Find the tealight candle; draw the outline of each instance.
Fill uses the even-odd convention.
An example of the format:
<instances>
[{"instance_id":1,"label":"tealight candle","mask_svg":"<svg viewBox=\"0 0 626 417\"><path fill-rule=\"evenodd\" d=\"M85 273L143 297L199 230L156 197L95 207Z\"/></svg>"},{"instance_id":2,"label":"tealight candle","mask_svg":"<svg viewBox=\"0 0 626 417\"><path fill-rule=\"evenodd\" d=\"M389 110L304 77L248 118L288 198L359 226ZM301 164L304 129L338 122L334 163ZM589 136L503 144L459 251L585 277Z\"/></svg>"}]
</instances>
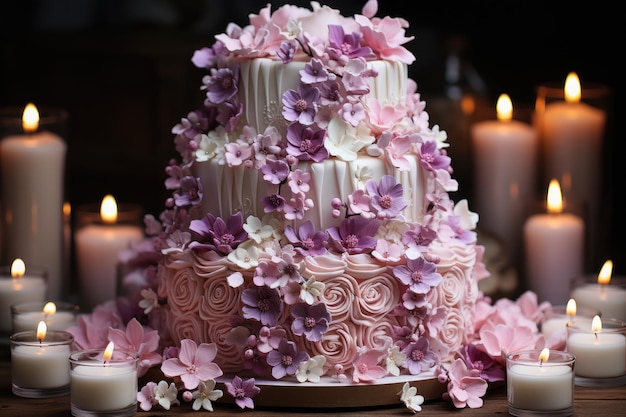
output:
<instances>
[{"instance_id":1,"label":"tealight candle","mask_svg":"<svg viewBox=\"0 0 626 417\"><path fill-rule=\"evenodd\" d=\"M579 305L598 310L603 318L614 318L618 320L626 321L626 288L615 285L611 285L613 264L612 260L607 260L603 265L597 277L597 283L591 283L588 282L575 286L570 296L575 299ZM574 284L577 284L575 279Z\"/></svg>"},{"instance_id":2,"label":"tealight candle","mask_svg":"<svg viewBox=\"0 0 626 417\"><path fill-rule=\"evenodd\" d=\"M583 269L584 223L581 218L573 214L563 212L563 205L559 182L553 179L548 187L547 204L548 213L533 215L525 222L524 231L526 254L526 270L529 288L537 294L539 300L548 301L554 305L565 304L569 296L569 285L572 278L580 275Z\"/></svg>"},{"instance_id":3,"label":"tealight candle","mask_svg":"<svg viewBox=\"0 0 626 417\"><path fill-rule=\"evenodd\" d=\"M22 259L18 258L12 262L10 269L10 274L4 273L5 267L0 275L0 332L6 333L10 333L12 329L11 310L11 305L22 302L33 301L43 302L45 300L47 289L45 274L41 271L32 271L28 269ZM35 329L34 325L31 330Z\"/></svg>"},{"instance_id":4,"label":"tealight candle","mask_svg":"<svg viewBox=\"0 0 626 417\"><path fill-rule=\"evenodd\" d=\"M534 195L537 136L536 131L529 124L512 118L513 106L508 95L502 93L496 104L497 120L489 120L476 123L470 128L473 148L475 184L480 184L475 190L475 202L477 210L481 214L480 229L493 234L504 242L509 259L515 263L522 243L522 236L521 232L525 216L524 209L526 202Z\"/></svg>"},{"instance_id":5,"label":"tealight candle","mask_svg":"<svg viewBox=\"0 0 626 417\"><path fill-rule=\"evenodd\" d=\"M88 310L105 301L113 299L117 296L117 286L119 255L123 250L129 249L130 245L143 240L143 232L140 226L136 223L124 222L119 217L117 202L110 194L103 198L100 208L100 218L81 227L75 232L75 241L77 265L80 287L81 305ZM87 217L90 213L81 208L78 215ZM134 217L139 217L139 210L135 208Z\"/></svg>"},{"instance_id":6,"label":"tealight candle","mask_svg":"<svg viewBox=\"0 0 626 417\"><path fill-rule=\"evenodd\" d=\"M566 330L567 326L576 325L580 327L590 327L593 316L600 312L585 308L578 308L575 300L570 298L566 306L554 306L545 311L541 323L541 331L545 338L547 345L552 349L561 350L565 347L567 331Z\"/></svg>"},{"instance_id":7,"label":"tealight candle","mask_svg":"<svg viewBox=\"0 0 626 417\"><path fill-rule=\"evenodd\" d=\"M39 302L26 302L11 305L12 319L12 328L14 333L31 330L36 328L37 324L41 321L45 322L48 330L58 330L63 331L76 324L76 320L79 308L76 304L65 302L49 302L45 303Z\"/></svg>"},{"instance_id":8,"label":"tealight candle","mask_svg":"<svg viewBox=\"0 0 626 417\"><path fill-rule=\"evenodd\" d=\"M72 334L64 331L48 331L44 322L40 322L36 330L16 333L10 337L11 347L11 357L12 389L13 393L19 396L33 398L40 398L67 395L70 390L69 356L74 338Z\"/></svg>"},{"instance_id":9,"label":"tealight candle","mask_svg":"<svg viewBox=\"0 0 626 417\"><path fill-rule=\"evenodd\" d=\"M134 416L137 410L137 401L136 396L138 388L137 369L138 356L134 352L115 350L112 341L105 349L94 349L77 352L70 354L71 380L71 411L73 415L106 416Z\"/></svg>"},{"instance_id":10,"label":"tealight candle","mask_svg":"<svg viewBox=\"0 0 626 417\"><path fill-rule=\"evenodd\" d=\"M530 415L543 414L553 416L573 416L574 402L574 367L575 359L573 355L567 352L546 349L540 350L529 350L510 353L506 355L507 387L508 408L511 415Z\"/></svg>"},{"instance_id":11,"label":"tealight candle","mask_svg":"<svg viewBox=\"0 0 626 417\"><path fill-rule=\"evenodd\" d=\"M594 316L591 327L583 328L576 326L568 326L567 351L576 356L576 366L575 370L576 380L576 385L587 386L617 386L626 384L626 324L613 320L601 320L599 316Z\"/></svg>"}]
</instances>

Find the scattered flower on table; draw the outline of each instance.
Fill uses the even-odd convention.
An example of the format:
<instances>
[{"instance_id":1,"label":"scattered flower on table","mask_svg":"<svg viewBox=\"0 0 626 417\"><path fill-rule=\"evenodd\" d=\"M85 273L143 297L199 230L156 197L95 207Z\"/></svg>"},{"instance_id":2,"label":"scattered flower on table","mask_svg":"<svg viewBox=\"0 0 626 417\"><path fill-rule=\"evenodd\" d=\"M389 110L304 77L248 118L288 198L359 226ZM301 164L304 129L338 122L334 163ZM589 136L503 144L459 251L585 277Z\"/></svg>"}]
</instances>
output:
<instances>
[{"instance_id":1,"label":"scattered flower on table","mask_svg":"<svg viewBox=\"0 0 626 417\"><path fill-rule=\"evenodd\" d=\"M412 386L407 382L405 382L402 388L402 391L398 393L400 396L400 401L404 403L406 407L414 413L420 412L422 409L421 405L424 403L425 399L422 395L417 394L417 388Z\"/></svg>"},{"instance_id":2,"label":"scattered flower on table","mask_svg":"<svg viewBox=\"0 0 626 417\"><path fill-rule=\"evenodd\" d=\"M196 411L202 408L207 411L213 411L213 407L212 402L217 400L223 396L223 391L214 388L216 384L215 380L211 380L207 381L200 381L198 385L198 389L192 393L192 398L194 401L191 407Z\"/></svg>"},{"instance_id":3,"label":"scattered flower on table","mask_svg":"<svg viewBox=\"0 0 626 417\"><path fill-rule=\"evenodd\" d=\"M177 398L178 394L178 390L176 386L173 382L168 385L167 381L161 380L158 384L153 382L148 382L137 394L137 399L140 404L140 408L145 411L150 411L153 405L159 405L168 411L172 405L178 405L179 403Z\"/></svg>"},{"instance_id":4,"label":"scattered flower on table","mask_svg":"<svg viewBox=\"0 0 626 417\"><path fill-rule=\"evenodd\" d=\"M256 396L260 392L260 388L254 384L256 383L255 377L244 380L240 376L235 376L232 381L225 383L228 393L235 399L235 403L241 408L243 409L247 408L254 409L254 402L252 398Z\"/></svg>"}]
</instances>

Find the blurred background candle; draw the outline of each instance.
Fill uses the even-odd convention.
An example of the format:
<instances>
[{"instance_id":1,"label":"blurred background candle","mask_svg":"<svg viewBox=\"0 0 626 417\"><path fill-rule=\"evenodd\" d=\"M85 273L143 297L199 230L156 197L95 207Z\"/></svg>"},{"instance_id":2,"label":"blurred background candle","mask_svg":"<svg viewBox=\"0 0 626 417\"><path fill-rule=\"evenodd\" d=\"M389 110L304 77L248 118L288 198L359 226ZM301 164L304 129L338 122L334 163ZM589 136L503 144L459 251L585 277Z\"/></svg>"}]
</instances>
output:
<instances>
[{"instance_id":1,"label":"blurred background candle","mask_svg":"<svg viewBox=\"0 0 626 417\"><path fill-rule=\"evenodd\" d=\"M93 219L93 211L89 208L81 208L78 213L80 223L75 233L75 242L77 269L80 288L80 303L82 308L89 310L101 303L115 298L117 294L117 282L119 255L122 251L130 248L131 244L141 241L144 233L138 223L140 216L140 209L132 207L133 213L124 212L125 218L120 218L117 203L110 194L103 198L100 208L99 218Z\"/></svg>"},{"instance_id":2,"label":"blurred background candle","mask_svg":"<svg viewBox=\"0 0 626 417\"><path fill-rule=\"evenodd\" d=\"M39 112L33 104L28 104L24 110L22 118L23 133L10 135L0 141L0 171L4 222L4 262L20 256L28 265L36 265L46 269L48 276L48 296L53 299L61 299L63 294L63 222L64 180L66 145L61 137L50 131L41 129Z\"/></svg>"},{"instance_id":3,"label":"blurred background candle","mask_svg":"<svg viewBox=\"0 0 626 417\"><path fill-rule=\"evenodd\" d=\"M573 415L574 398L574 377L573 368L576 360L573 355L567 352L550 350L546 348L541 351L535 350L512 352L506 355L507 389L507 395L510 415L528 416L535 415L568 416Z\"/></svg>"},{"instance_id":4,"label":"blurred background candle","mask_svg":"<svg viewBox=\"0 0 626 417\"><path fill-rule=\"evenodd\" d=\"M541 331L546 340L546 344L550 349L561 350L565 348L567 332L566 331L567 326L576 325L582 327L590 327L593 316L599 314L598 311L590 309L584 307L578 308L576 301L572 298L564 305L552 306L544 311L541 322Z\"/></svg>"},{"instance_id":5,"label":"blurred background candle","mask_svg":"<svg viewBox=\"0 0 626 417\"><path fill-rule=\"evenodd\" d=\"M24 397L37 398L60 396L69 394L70 388L70 374L69 357L74 339L72 334L64 331L48 331L43 320L34 330L16 333L11 336L11 359L12 389L14 394Z\"/></svg>"},{"instance_id":6,"label":"blurred background candle","mask_svg":"<svg viewBox=\"0 0 626 417\"><path fill-rule=\"evenodd\" d=\"M626 384L626 324L613 319L601 320L599 316L594 316L591 327L568 326L567 351L573 354L576 358L575 372L577 385L586 386L614 386Z\"/></svg>"},{"instance_id":7,"label":"blurred background candle","mask_svg":"<svg viewBox=\"0 0 626 417\"><path fill-rule=\"evenodd\" d=\"M604 244L602 240L603 230L607 226L601 217L602 187L601 166L603 146L607 116L606 111L598 105L609 106L601 101L609 101L608 90L597 87L583 90L578 75L571 71L566 78L564 87L557 91L558 97L549 97L551 89L541 86L538 91L538 120L544 153L543 169L545 182L554 177L560 181L564 199L582 206L585 222L588 228L586 241L588 260L586 266L590 266L597 256L594 252ZM594 98L594 106L582 101L582 97L601 95Z\"/></svg>"},{"instance_id":8,"label":"blurred background candle","mask_svg":"<svg viewBox=\"0 0 626 417\"><path fill-rule=\"evenodd\" d=\"M528 288L536 293L540 301L548 301L554 305L565 304L569 298L570 283L573 278L580 275L583 269L584 243L584 224L581 218L573 214L563 212L563 203L558 180L552 180L548 188L547 203L547 213L533 215L526 222L524 226L524 234L526 261L526 274Z\"/></svg>"},{"instance_id":9,"label":"blurred background candle","mask_svg":"<svg viewBox=\"0 0 626 417\"><path fill-rule=\"evenodd\" d=\"M510 262L519 268L522 239L522 233L526 204L533 199L534 193L537 137L534 129L527 123L512 119L513 109L511 100L508 95L502 94L496 104L497 120L489 120L476 123L471 127L471 135L474 159L474 184L481 184L474 188L474 206L480 215L479 227L481 231L492 234L504 244Z\"/></svg>"},{"instance_id":10,"label":"blurred background candle","mask_svg":"<svg viewBox=\"0 0 626 417\"><path fill-rule=\"evenodd\" d=\"M575 299L578 305L598 310L603 318L614 318L622 321L626 321L626 288L616 285L611 285L613 264L612 260L607 260L603 265L597 277L597 282L587 282L586 280L574 279L573 282L574 287L570 296Z\"/></svg>"},{"instance_id":11,"label":"blurred background candle","mask_svg":"<svg viewBox=\"0 0 626 417\"><path fill-rule=\"evenodd\" d=\"M137 355L127 351L115 351L112 341L105 350L97 349L75 352L70 355L71 379L71 409L73 415L85 415L96 416L100 414L108 416L133 416L137 413L136 398L138 384L136 367L138 359Z\"/></svg>"},{"instance_id":12,"label":"blurred background candle","mask_svg":"<svg viewBox=\"0 0 626 417\"><path fill-rule=\"evenodd\" d=\"M30 301L44 302L47 288L45 274L43 271L27 269L26 265L22 259L18 258L12 262L10 268L4 267L0 273L0 332L6 333L10 333L12 329L11 308L13 304Z\"/></svg>"},{"instance_id":13,"label":"blurred background candle","mask_svg":"<svg viewBox=\"0 0 626 417\"><path fill-rule=\"evenodd\" d=\"M76 304L65 302L49 302L43 303L38 301L36 302L24 302L11 305L13 334L24 331L30 331L36 329L39 322L44 321L48 330L53 330L64 331L76 324L76 320L79 309Z\"/></svg>"}]
</instances>

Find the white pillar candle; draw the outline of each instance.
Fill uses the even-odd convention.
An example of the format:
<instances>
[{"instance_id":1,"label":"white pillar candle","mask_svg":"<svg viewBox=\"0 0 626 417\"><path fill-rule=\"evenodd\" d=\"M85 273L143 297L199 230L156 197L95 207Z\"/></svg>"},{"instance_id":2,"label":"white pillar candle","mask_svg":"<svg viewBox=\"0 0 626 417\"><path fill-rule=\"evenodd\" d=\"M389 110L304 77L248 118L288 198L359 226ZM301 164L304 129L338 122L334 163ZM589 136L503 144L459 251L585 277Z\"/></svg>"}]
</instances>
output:
<instances>
[{"instance_id":1,"label":"white pillar candle","mask_svg":"<svg viewBox=\"0 0 626 417\"><path fill-rule=\"evenodd\" d=\"M581 218L573 214L562 212L562 202L558 182L552 181L548 191L548 213L533 215L526 222L524 226L524 235L526 259L526 270L529 289L536 293L540 301L548 301L554 305L565 304L569 297L569 286L572 279L582 273L584 253L584 223Z\"/></svg>"},{"instance_id":2,"label":"white pillar candle","mask_svg":"<svg viewBox=\"0 0 626 417\"><path fill-rule=\"evenodd\" d=\"M501 95L497 104L498 120L491 120L477 123L470 127L474 158L474 203L481 217L479 227L486 232L494 234L504 243L510 260L517 263L522 243L522 230L525 217L525 206L534 196L537 135L534 129L529 124L516 120L512 120L512 104L507 95Z\"/></svg>"},{"instance_id":3,"label":"white pillar candle","mask_svg":"<svg viewBox=\"0 0 626 417\"><path fill-rule=\"evenodd\" d=\"M90 309L101 303L115 298L117 294L117 270L120 252L129 248L131 244L142 240L144 236L141 228L134 224L123 224L117 222L117 205L113 208L114 214L103 212L107 209L108 195L103 201L101 213L103 221L99 223L88 224L78 229L75 234L75 242L77 265L80 286L81 306ZM111 220L106 221L108 215Z\"/></svg>"},{"instance_id":4,"label":"white pillar candle","mask_svg":"<svg viewBox=\"0 0 626 417\"><path fill-rule=\"evenodd\" d=\"M38 131L39 113L33 105L24 111L24 124L25 134L8 136L0 141L0 164L2 183L2 198L5 220L5 257L9 259L20 257L28 264L43 267L48 272L48 296L53 299L61 298L62 285L63 243L63 205L66 144L59 136L48 131Z\"/></svg>"},{"instance_id":5,"label":"white pillar candle","mask_svg":"<svg viewBox=\"0 0 626 417\"><path fill-rule=\"evenodd\" d=\"M129 352L112 352L109 359L105 359L110 347L112 351L112 344L110 343L106 350L92 350L74 353L70 356L71 370L71 407L86 412L115 412L121 410L133 409L131 415L136 413L136 397L138 389L138 380L136 367L137 363L137 356L129 354Z\"/></svg>"},{"instance_id":6,"label":"white pillar candle","mask_svg":"<svg viewBox=\"0 0 626 417\"><path fill-rule=\"evenodd\" d=\"M22 260L18 258L13 263L11 267L12 272L8 274L4 273L0 276L0 332L4 332L8 333L12 331L11 305L23 302L34 301L43 302L45 299L47 286L44 276L36 273L30 272L26 267Z\"/></svg>"},{"instance_id":7,"label":"white pillar candle","mask_svg":"<svg viewBox=\"0 0 626 417\"><path fill-rule=\"evenodd\" d=\"M54 330L63 331L76 324L76 320L78 308L75 304L60 302L55 303L27 302L12 305L11 309L12 315L12 329L13 333L27 331L31 331L37 328L38 323L42 321L46 324L48 330Z\"/></svg>"},{"instance_id":8,"label":"white pillar candle","mask_svg":"<svg viewBox=\"0 0 626 417\"><path fill-rule=\"evenodd\" d=\"M626 327L621 323L609 329L605 324L609 321L602 321L596 316L591 327L585 329L578 327L568 327L567 350L576 357L575 373L577 377L594 378L614 378L626 375Z\"/></svg>"},{"instance_id":9,"label":"white pillar candle","mask_svg":"<svg viewBox=\"0 0 626 417\"><path fill-rule=\"evenodd\" d=\"M507 355L507 394L509 407L526 412L553 412L573 408L573 399L574 378L573 369L574 359L569 353L544 349L541 354L555 357L559 360L541 360L536 351L515 352Z\"/></svg>"},{"instance_id":10,"label":"white pillar candle","mask_svg":"<svg viewBox=\"0 0 626 417\"><path fill-rule=\"evenodd\" d=\"M596 283L586 282L577 286L572 290L571 297L574 298L579 305L584 306L598 310L600 314L603 318L614 318L622 321L626 321L626 288L611 284L612 261L608 260L603 266L600 272Z\"/></svg>"},{"instance_id":11,"label":"white pillar candle","mask_svg":"<svg viewBox=\"0 0 626 417\"><path fill-rule=\"evenodd\" d=\"M599 312L583 307L579 308L575 300L573 298L568 301L567 306L554 306L545 312L541 322L541 332L549 343L553 343L562 342L564 347L566 338L566 328L573 325L584 328L591 328L592 317Z\"/></svg>"},{"instance_id":12,"label":"white pillar candle","mask_svg":"<svg viewBox=\"0 0 626 417\"><path fill-rule=\"evenodd\" d=\"M71 345L74 339L71 333L60 331L47 331L44 325L35 330L13 334L11 338L11 368L13 391L16 395L27 397L46 397L64 395L69 394L70 376L69 356L71 352Z\"/></svg>"}]
</instances>

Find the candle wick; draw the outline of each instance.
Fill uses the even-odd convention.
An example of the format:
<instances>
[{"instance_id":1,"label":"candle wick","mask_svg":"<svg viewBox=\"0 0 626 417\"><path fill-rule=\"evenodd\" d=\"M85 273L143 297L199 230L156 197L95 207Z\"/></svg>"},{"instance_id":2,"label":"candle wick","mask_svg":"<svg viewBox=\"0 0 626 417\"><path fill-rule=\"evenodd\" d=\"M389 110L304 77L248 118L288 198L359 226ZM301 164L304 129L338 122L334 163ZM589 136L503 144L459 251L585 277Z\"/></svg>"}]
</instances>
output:
<instances>
[{"instance_id":1,"label":"candle wick","mask_svg":"<svg viewBox=\"0 0 626 417\"><path fill-rule=\"evenodd\" d=\"M596 341L598 339L597 332L594 332L595 337Z\"/></svg>"},{"instance_id":2,"label":"candle wick","mask_svg":"<svg viewBox=\"0 0 626 417\"><path fill-rule=\"evenodd\" d=\"M544 359L540 359L540 367L542 367L544 361L542 360Z\"/></svg>"}]
</instances>

